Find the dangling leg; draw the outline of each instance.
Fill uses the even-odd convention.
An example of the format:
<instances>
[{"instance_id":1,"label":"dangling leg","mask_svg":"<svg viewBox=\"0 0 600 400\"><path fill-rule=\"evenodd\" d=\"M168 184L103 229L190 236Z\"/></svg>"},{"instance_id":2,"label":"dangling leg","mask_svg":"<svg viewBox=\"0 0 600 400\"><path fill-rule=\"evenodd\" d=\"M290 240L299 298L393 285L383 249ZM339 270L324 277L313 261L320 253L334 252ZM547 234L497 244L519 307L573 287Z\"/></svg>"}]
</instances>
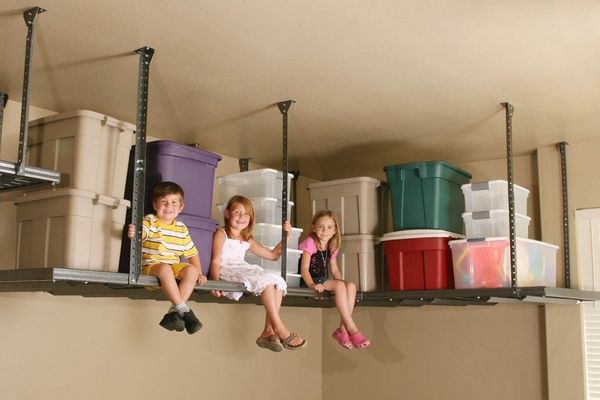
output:
<instances>
[{"instance_id":1,"label":"dangling leg","mask_svg":"<svg viewBox=\"0 0 600 400\"><path fill-rule=\"evenodd\" d=\"M268 285L261 294L261 299L267 315L266 318L266 324L270 324L270 325L275 333L280 339L284 347L291 349L302 347L306 342L304 339L297 335L291 334L287 327L283 323L279 314L282 298L282 292L273 285Z\"/></svg>"}]
</instances>

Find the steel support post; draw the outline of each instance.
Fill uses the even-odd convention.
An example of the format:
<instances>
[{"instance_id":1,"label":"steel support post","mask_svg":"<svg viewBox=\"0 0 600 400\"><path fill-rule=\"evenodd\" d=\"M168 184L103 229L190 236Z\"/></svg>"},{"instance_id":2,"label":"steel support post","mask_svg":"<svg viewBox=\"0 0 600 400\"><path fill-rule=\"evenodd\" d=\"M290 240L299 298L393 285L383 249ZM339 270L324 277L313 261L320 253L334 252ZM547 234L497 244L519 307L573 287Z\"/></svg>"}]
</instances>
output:
<instances>
[{"instance_id":1,"label":"steel support post","mask_svg":"<svg viewBox=\"0 0 600 400\"><path fill-rule=\"evenodd\" d=\"M0 92L0 148L1 148L2 128L3 124L3 120L4 110L6 106L8 99L8 94Z\"/></svg>"},{"instance_id":2,"label":"steel support post","mask_svg":"<svg viewBox=\"0 0 600 400\"><path fill-rule=\"evenodd\" d=\"M560 152L561 164L561 180L562 202L562 217L563 239L563 259L565 274L565 288L570 288L570 260L569 227L569 218L568 197L567 174L566 146L569 143L561 142L557 146Z\"/></svg>"},{"instance_id":3,"label":"steel support post","mask_svg":"<svg viewBox=\"0 0 600 400\"><path fill-rule=\"evenodd\" d=\"M292 100L288 100L277 103L279 109L282 115L283 119L283 161L282 182L283 186L282 193L282 236L281 275L285 281L286 280L287 258L287 235L283 227L284 222L288 219L287 211L288 205L288 117L288 111L294 101Z\"/></svg>"},{"instance_id":4,"label":"steel support post","mask_svg":"<svg viewBox=\"0 0 600 400\"><path fill-rule=\"evenodd\" d=\"M47 11L39 7L35 7L24 12L23 16L28 30L26 40L26 47L24 67L23 89L19 138L18 155L16 170L16 174L23 174L27 161L27 145L28 131L29 109L29 93L31 86L31 79L30 77L32 65L32 55L34 36L35 19L37 15Z\"/></svg>"},{"instance_id":5,"label":"steel support post","mask_svg":"<svg viewBox=\"0 0 600 400\"><path fill-rule=\"evenodd\" d=\"M132 222L136 228L135 235L130 244L130 259L129 284L136 284L139 278L141 267L142 245L142 225L144 209L144 196L146 161L146 132L148 101L148 87L150 63L155 50L147 46L134 51L139 54L139 68L137 102L136 125L136 136L134 170L132 205Z\"/></svg>"},{"instance_id":6,"label":"steel support post","mask_svg":"<svg viewBox=\"0 0 600 400\"><path fill-rule=\"evenodd\" d=\"M502 103L506 110L506 143L507 165L508 196L509 216L509 228L510 250L511 285L512 292L515 296L519 296L519 290L517 284L516 255L515 215L513 169L512 135L512 120L514 108L511 104L507 102Z\"/></svg>"}]
</instances>

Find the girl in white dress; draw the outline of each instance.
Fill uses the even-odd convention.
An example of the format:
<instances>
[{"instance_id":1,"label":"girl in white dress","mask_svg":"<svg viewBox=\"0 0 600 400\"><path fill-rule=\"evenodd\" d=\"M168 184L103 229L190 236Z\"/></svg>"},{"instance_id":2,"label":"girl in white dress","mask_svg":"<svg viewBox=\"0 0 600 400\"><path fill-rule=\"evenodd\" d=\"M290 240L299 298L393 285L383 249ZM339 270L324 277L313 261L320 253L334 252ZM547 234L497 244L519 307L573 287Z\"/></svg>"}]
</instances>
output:
<instances>
[{"instance_id":1,"label":"girl in white dress","mask_svg":"<svg viewBox=\"0 0 600 400\"><path fill-rule=\"evenodd\" d=\"M260 296L266 311L266 319L264 329L256 341L259 347L275 351L280 351L284 348L292 350L301 348L306 345L306 340L297 334L289 331L280 318L279 312L283 297L286 293L287 285L284 279L278 274L265 270L260 266L247 263L244 259L245 253L248 249L257 256L270 260L279 260L282 250L281 242L271 250L263 246L253 238L252 233L254 226L254 209L250 200L242 196L234 196L229 201L224 212L224 227L216 230L213 237L212 256L210 271L211 280L223 280L243 283L247 291ZM212 291L214 297L224 296L237 300L243 295L239 292L224 292ZM289 237L291 230L291 226L287 220L283 226Z\"/></svg>"}]
</instances>

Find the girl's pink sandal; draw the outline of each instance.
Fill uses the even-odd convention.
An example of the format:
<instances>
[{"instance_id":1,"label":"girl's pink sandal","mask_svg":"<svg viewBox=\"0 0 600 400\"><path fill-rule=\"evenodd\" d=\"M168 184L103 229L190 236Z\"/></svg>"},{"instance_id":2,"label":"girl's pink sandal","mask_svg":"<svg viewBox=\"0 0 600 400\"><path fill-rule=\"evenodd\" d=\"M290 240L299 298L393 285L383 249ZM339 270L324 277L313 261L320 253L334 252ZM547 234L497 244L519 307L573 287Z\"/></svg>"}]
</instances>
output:
<instances>
[{"instance_id":1,"label":"girl's pink sandal","mask_svg":"<svg viewBox=\"0 0 600 400\"><path fill-rule=\"evenodd\" d=\"M350 339L348 332L343 332L339 330L339 328L335 330L334 330L332 334L332 337L344 348L349 350L353 348L353 345Z\"/></svg>"},{"instance_id":2,"label":"girl's pink sandal","mask_svg":"<svg viewBox=\"0 0 600 400\"><path fill-rule=\"evenodd\" d=\"M359 331L349 335L349 337L353 345L358 348L365 348L369 346L370 342L366 336Z\"/></svg>"}]
</instances>

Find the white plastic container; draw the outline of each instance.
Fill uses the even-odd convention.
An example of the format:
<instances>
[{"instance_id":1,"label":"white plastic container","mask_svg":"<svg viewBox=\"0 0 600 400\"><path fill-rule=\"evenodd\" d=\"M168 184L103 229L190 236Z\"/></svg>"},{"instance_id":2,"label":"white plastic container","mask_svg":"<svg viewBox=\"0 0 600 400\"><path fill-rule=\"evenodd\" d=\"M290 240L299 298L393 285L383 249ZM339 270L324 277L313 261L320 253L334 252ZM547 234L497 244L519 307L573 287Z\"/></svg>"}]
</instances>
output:
<instances>
[{"instance_id":1,"label":"white plastic container","mask_svg":"<svg viewBox=\"0 0 600 400\"><path fill-rule=\"evenodd\" d=\"M337 262L344 280L350 281L356 283L358 291L368 292L377 290L378 277L381 273L380 267L376 265L375 246L378 239L375 235L349 235L342 237L341 249L337 257Z\"/></svg>"},{"instance_id":2,"label":"white plastic container","mask_svg":"<svg viewBox=\"0 0 600 400\"><path fill-rule=\"evenodd\" d=\"M245 258L246 262L260 266L266 270L272 271L277 273L281 273L281 259L276 261L272 261L264 259L255 255L247 250ZM303 251L295 249L289 248L287 250L286 270L286 274L294 273L294 274L298 272L298 263Z\"/></svg>"},{"instance_id":3,"label":"white plastic container","mask_svg":"<svg viewBox=\"0 0 600 400\"><path fill-rule=\"evenodd\" d=\"M366 177L353 178L315 183L308 186L312 212L313 216L317 211L324 209L333 210L337 215L341 235L351 235L364 234L368 235L380 233L378 190L381 182L377 179Z\"/></svg>"},{"instance_id":4,"label":"white plastic container","mask_svg":"<svg viewBox=\"0 0 600 400\"><path fill-rule=\"evenodd\" d=\"M492 210L488 211L483 211L464 213L462 214L467 238L479 238L488 237L509 236L509 212L505 210ZM528 238L528 227L532 218L519 214L515 214L515 233L517 237Z\"/></svg>"},{"instance_id":5,"label":"white plastic container","mask_svg":"<svg viewBox=\"0 0 600 400\"><path fill-rule=\"evenodd\" d=\"M289 288L290 287L299 287L300 285L300 281L301 275L296 273L292 274L286 274L286 280Z\"/></svg>"},{"instance_id":6,"label":"white plastic container","mask_svg":"<svg viewBox=\"0 0 600 400\"><path fill-rule=\"evenodd\" d=\"M16 201L18 230L16 269L25 268L60 267L103 271L118 272L122 234L125 222L125 217L129 201L78 189L62 188L63 189L31 192Z\"/></svg>"},{"instance_id":7,"label":"white plastic container","mask_svg":"<svg viewBox=\"0 0 600 400\"><path fill-rule=\"evenodd\" d=\"M509 240L506 236L472 241L466 240L449 241L452 253L455 288L459 289L466 288L488 288L511 287L510 249ZM529 239L516 238L516 252L517 286L543 286L556 287L556 265L558 246Z\"/></svg>"},{"instance_id":8,"label":"white plastic container","mask_svg":"<svg viewBox=\"0 0 600 400\"><path fill-rule=\"evenodd\" d=\"M260 197L258 198L250 198L251 201L254 207L255 215L255 223L279 224L281 223L282 211L282 204L281 199L264 197ZM227 203L216 204L218 212L220 225L224 225L224 216L223 214ZM293 202L288 202L288 221L291 217L291 211L294 204Z\"/></svg>"},{"instance_id":9,"label":"white plastic container","mask_svg":"<svg viewBox=\"0 0 600 400\"><path fill-rule=\"evenodd\" d=\"M30 122L27 147L28 164L61 172L61 186L90 191L113 197L124 198L130 148L135 142L134 125L91 111L79 110L41 118Z\"/></svg>"},{"instance_id":10,"label":"white plastic container","mask_svg":"<svg viewBox=\"0 0 600 400\"><path fill-rule=\"evenodd\" d=\"M221 176L216 178L217 185L219 193L219 203L227 203L232 196L236 195L240 195L251 198L261 197L282 198L283 180L283 172L272 169L259 169L257 170L248 171ZM291 187L291 182L293 175L288 173L288 201Z\"/></svg>"},{"instance_id":11,"label":"white plastic container","mask_svg":"<svg viewBox=\"0 0 600 400\"><path fill-rule=\"evenodd\" d=\"M465 212L485 211L496 209L508 210L508 182L504 180L492 180L490 181L461 185L465 200ZM529 190L514 184L515 213L527 215L527 201L529 194Z\"/></svg>"},{"instance_id":12,"label":"white plastic container","mask_svg":"<svg viewBox=\"0 0 600 400\"><path fill-rule=\"evenodd\" d=\"M253 233L254 239L266 247L273 247L281 242L282 234L282 226L273 224L257 223L255 226ZM291 235L287 241L287 249L298 249L299 239L303 229L299 228L292 228Z\"/></svg>"}]
</instances>

